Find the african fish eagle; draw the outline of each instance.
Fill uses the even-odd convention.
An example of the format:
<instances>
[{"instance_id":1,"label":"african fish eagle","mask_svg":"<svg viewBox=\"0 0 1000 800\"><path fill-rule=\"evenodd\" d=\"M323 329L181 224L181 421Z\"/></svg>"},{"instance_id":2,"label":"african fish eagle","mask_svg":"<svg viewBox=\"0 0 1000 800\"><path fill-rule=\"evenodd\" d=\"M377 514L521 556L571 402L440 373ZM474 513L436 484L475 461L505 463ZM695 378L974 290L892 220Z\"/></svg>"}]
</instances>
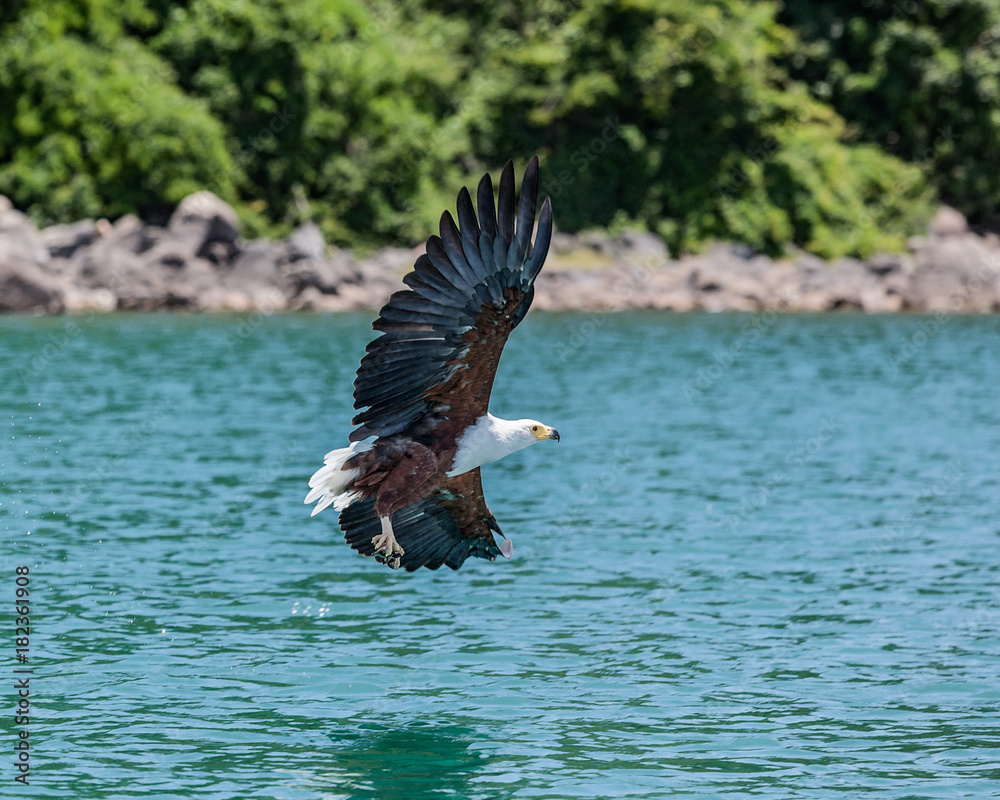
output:
<instances>
[{"instance_id":1,"label":"african fish eagle","mask_svg":"<svg viewBox=\"0 0 1000 800\"><path fill-rule=\"evenodd\" d=\"M493 534L503 534L484 499L479 468L544 439L560 440L557 430L532 419L504 420L489 414L489 400L501 353L509 335L525 316L534 297L534 283L549 249L553 223L550 199L542 203L535 240L532 244L538 189L538 157L526 167L516 208L513 164L508 161L501 173L496 207L489 173L478 184L478 219L468 190L463 188L457 198L458 225L447 210L440 220L440 236L430 236L412 271L402 279L409 289L393 293L372 328L382 333L367 346L354 383L355 415L349 447L330 452L310 480L305 503L317 502L313 515L333 504L348 545L392 568L459 568L469 555L494 560L499 553L509 558L513 548L506 536L498 547Z\"/></svg>"}]
</instances>

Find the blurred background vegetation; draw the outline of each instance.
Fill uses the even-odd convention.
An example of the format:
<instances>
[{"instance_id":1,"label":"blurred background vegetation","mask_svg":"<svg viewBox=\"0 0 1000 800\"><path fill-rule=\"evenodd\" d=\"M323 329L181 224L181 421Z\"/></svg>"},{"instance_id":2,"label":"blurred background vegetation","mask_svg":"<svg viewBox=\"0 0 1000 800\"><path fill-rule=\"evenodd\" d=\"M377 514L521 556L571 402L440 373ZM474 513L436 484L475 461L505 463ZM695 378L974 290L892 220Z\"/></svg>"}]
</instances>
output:
<instances>
[{"instance_id":1,"label":"blurred background vegetation","mask_svg":"<svg viewBox=\"0 0 1000 800\"><path fill-rule=\"evenodd\" d=\"M661 233L675 252L698 248L711 239L736 240L773 256L794 245L827 257L903 248L906 235L919 231L936 199L959 207L974 224L993 225L1000 196L1000 8L994 0L905 0L745 2L741 0L372 0L4 0L0 16L0 190L40 223L131 213L161 221L184 195L207 187L235 206L251 234L277 235L310 218L337 244L414 243L426 236L460 187L513 157L520 165L534 152L543 157L544 191L556 200L560 230L637 227Z\"/></svg>"}]
</instances>

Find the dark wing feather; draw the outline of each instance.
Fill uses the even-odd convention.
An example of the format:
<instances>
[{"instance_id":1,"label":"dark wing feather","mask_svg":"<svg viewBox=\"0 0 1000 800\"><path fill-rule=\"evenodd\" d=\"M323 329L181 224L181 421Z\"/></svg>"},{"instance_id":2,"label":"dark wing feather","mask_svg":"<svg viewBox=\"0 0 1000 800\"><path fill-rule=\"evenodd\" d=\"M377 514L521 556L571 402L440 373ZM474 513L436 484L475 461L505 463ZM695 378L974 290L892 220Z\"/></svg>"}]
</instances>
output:
<instances>
[{"instance_id":1,"label":"dark wing feather","mask_svg":"<svg viewBox=\"0 0 1000 800\"><path fill-rule=\"evenodd\" d=\"M512 162L508 161L502 171L499 185L498 198L498 233L504 244L506 250L514 239L514 210L515 206L514 173Z\"/></svg>"},{"instance_id":2,"label":"dark wing feather","mask_svg":"<svg viewBox=\"0 0 1000 800\"><path fill-rule=\"evenodd\" d=\"M461 231L461 243L464 255L476 274L482 281L490 277L491 271L483 260L479 247L479 242L481 233L470 195L467 189L463 187L459 194L457 206Z\"/></svg>"},{"instance_id":3,"label":"dark wing feather","mask_svg":"<svg viewBox=\"0 0 1000 800\"><path fill-rule=\"evenodd\" d=\"M529 164L523 177L517 215L516 232L516 248L512 248L511 252L516 254L516 263L523 264L529 251L533 224L535 219L538 188L538 160L533 160Z\"/></svg>"},{"instance_id":4,"label":"dark wing feather","mask_svg":"<svg viewBox=\"0 0 1000 800\"><path fill-rule=\"evenodd\" d=\"M457 570L470 555L494 561L500 552L492 533L501 531L485 503L479 468L453 478L447 479L426 498L396 512L392 518L394 534L404 552L399 565L410 571L425 567L436 569L443 565ZM374 498L355 502L341 513L339 522L349 546L363 555L374 556L372 539L381 533L381 525L374 511Z\"/></svg>"},{"instance_id":5,"label":"dark wing feather","mask_svg":"<svg viewBox=\"0 0 1000 800\"><path fill-rule=\"evenodd\" d=\"M490 175L483 176L477 191L478 219L469 192L463 188L457 201L458 224L448 211L441 218L440 235L428 238L426 249L404 281L409 288L393 295L372 327L383 334L369 344L355 380L355 428L350 441L399 433L430 414L467 423L485 414L501 352L511 331L525 316L533 296L533 283L546 257L552 233L552 211L547 198L539 211L537 233L532 246L538 188L538 160L533 158L526 169L520 198L516 203L513 165L509 161L502 170L496 207Z\"/></svg>"}]
</instances>

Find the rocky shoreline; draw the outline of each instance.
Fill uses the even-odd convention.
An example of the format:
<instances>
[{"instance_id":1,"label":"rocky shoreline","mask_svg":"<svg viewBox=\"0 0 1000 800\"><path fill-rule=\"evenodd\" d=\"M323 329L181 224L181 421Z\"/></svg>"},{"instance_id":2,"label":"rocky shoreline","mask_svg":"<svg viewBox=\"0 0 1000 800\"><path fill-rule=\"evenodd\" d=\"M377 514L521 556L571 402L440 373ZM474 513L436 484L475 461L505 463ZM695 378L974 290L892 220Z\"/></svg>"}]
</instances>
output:
<instances>
[{"instance_id":1,"label":"rocky shoreline","mask_svg":"<svg viewBox=\"0 0 1000 800\"><path fill-rule=\"evenodd\" d=\"M131 214L114 222L89 220L38 229L0 195L0 312L64 313L123 310L258 311L306 310L335 311L378 309L402 285L400 280L423 248L385 248L364 259L326 245L317 226L307 222L285 240L243 240L234 209L207 191L184 198L165 227L147 224ZM911 238L907 254L879 254L865 261L845 258L830 263L805 253L779 261L753 254L741 246L718 244L704 253L672 259L660 238L647 233L555 235L546 268L537 281L535 308L552 310L614 311L636 309L687 311L825 311L982 313L1000 311L1000 238L971 234L961 213L945 207L934 217L925 236Z\"/></svg>"}]
</instances>

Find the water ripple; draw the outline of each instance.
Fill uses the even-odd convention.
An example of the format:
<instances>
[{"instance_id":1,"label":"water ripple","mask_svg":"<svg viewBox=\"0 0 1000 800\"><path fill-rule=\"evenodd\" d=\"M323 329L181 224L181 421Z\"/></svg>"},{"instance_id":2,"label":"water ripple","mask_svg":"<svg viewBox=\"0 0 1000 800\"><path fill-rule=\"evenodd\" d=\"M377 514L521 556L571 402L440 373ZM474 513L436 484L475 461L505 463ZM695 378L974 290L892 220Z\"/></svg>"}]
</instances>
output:
<instances>
[{"instance_id":1,"label":"water ripple","mask_svg":"<svg viewBox=\"0 0 1000 800\"><path fill-rule=\"evenodd\" d=\"M353 373L370 331L367 317L274 316L235 339L242 317L130 316L83 318L72 336L61 318L0 318L3 442L0 454L0 518L5 576L19 563L31 565L36 680L32 793L37 797L362 798L575 798L749 795L765 798L982 798L1000 793L995 754L1000 744L1000 593L998 575L1000 320L954 317L905 365L887 358L920 324L919 317L781 316L754 343L743 342L746 316L634 314L603 318L580 338L584 316L538 314L513 337L498 378L494 412L549 420L563 435L559 446L535 448L485 470L489 503L516 544L513 562L467 564L459 573L389 574L347 550L329 518L309 519L302 486L322 455L348 431Z\"/></svg>"}]
</instances>

